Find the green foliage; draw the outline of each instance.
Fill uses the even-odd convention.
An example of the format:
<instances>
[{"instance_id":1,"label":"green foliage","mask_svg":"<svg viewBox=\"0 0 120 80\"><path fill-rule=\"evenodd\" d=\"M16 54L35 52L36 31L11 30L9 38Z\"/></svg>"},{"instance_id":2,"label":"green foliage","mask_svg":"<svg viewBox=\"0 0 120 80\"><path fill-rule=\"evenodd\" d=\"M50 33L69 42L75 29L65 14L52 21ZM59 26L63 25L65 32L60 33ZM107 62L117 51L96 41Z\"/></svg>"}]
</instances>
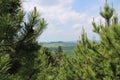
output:
<instances>
[{"instance_id":1,"label":"green foliage","mask_svg":"<svg viewBox=\"0 0 120 80\"><path fill-rule=\"evenodd\" d=\"M108 24L105 26L110 26L110 20L113 15L114 9L115 8L111 8L108 4L107 1L104 8L104 9L103 13L101 10L100 15L106 20L106 24Z\"/></svg>"},{"instance_id":2,"label":"green foliage","mask_svg":"<svg viewBox=\"0 0 120 80\"><path fill-rule=\"evenodd\" d=\"M108 4L106 3L104 10L105 11L100 13L102 17L106 20L105 26L102 24L96 25L94 21L92 22L94 30L92 30L98 34L99 34L100 38L100 42L98 43L94 41L92 42L90 42L84 32L82 35L82 40L79 41L77 45L75 50L76 54L76 60L79 61L79 66L80 64L83 72L82 74L84 74L81 76L82 80L86 79L89 80L118 80L120 79L119 74L120 76L120 64L119 59L120 61L120 57L119 48L120 50L119 42L120 24L118 23L118 19L116 15L113 17L113 21L114 22L110 23L110 20L113 15L113 8L110 8ZM107 27L106 25L107 22Z\"/></svg>"},{"instance_id":3,"label":"green foliage","mask_svg":"<svg viewBox=\"0 0 120 80\"><path fill-rule=\"evenodd\" d=\"M15 1L17 0L0 0L0 15L7 14L9 13L14 16L17 14L20 9L21 5L21 1L19 0ZM3 6L4 6L4 7L3 8Z\"/></svg>"},{"instance_id":4,"label":"green foliage","mask_svg":"<svg viewBox=\"0 0 120 80\"><path fill-rule=\"evenodd\" d=\"M5 0L1 0L0 3L0 57L4 57L5 53L6 54L9 56L8 59L8 64L6 62L1 61L0 63L1 65L0 71L4 73L4 71L7 77L7 74L9 74L9 77L5 79L8 80L6 79L14 80L12 79L22 80L26 80L30 78L31 78L32 75L34 75L34 71L36 71L36 69L34 69L34 65L35 57L37 56L38 50L42 47L37 43L36 38L43 32L47 25L46 20L45 22L44 18L41 18L36 8L31 12L27 14L24 13L21 8L21 1L19 0L8 0L10 1ZM25 19L24 16L27 15L29 16ZM1 58L1 60L4 59L4 58ZM6 60L7 58L5 56ZM2 75L5 76L4 74ZM4 4L4 8L3 6ZM3 64L5 65L2 65Z\"/></svg>"},{"instance_id":5,"label":"green foliage","mask_svg":"<svg viewBox=\"0 0 120 80\"><path fill-rule=\"evenodd\" d=\"M106 24L101 23L97 25L94 20L93 22L93 26L94 30L93 31L97 33L100 37L100 42L96 42L95 40L91 41L88 39L87 35L84 30L81 36L81 40L78 41L76 46L75 49L75 53L74 55L70 55L64 54L64 51L63 51L61 46L59 46L57 50L54 52L50 52L49 48L40 46L36 40L37 37L43 32L47 25L46 21L42 18L40 16L35 7L33 11L33 12L28 13L27 20L25 20L24 16L26 15L21 9L20 4L21 6L20 1L12 0L7 1L5 0L1 0L0 3L0 79L3 80L120 80L120 45L119 46L120 40L120 23L118 22L118 18L116 14L112 14L114 13L114 9L112 8L106 3L105 7L103 12L100 12L101 16L106 20ZM5 7L1 6L5 4ZM14 4L14 6L11 5Z\"/></svg>"},{"instance_id":6,"label":"green foliage","mask_svg":"<svg viewBox=\"0 0 120 80\"><path fill-rule=\"evenodd\" d=\"M4 55L0 56L0 79L5 80L7 80L9 76L9 73L8 75L7 71L10 67L9 60L9 55Z\"/></svg>"}]
</instances>

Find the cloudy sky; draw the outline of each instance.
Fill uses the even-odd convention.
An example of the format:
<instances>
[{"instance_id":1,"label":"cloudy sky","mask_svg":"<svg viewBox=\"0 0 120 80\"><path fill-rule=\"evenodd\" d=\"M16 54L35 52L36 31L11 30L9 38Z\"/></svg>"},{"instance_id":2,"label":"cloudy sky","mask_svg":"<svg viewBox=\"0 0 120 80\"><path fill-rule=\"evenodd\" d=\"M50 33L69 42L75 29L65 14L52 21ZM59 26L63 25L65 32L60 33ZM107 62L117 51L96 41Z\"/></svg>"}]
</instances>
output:
<instances>
[{"instance_id":1,"label":"cloudy sky","mask_svg":"<svg viewBox=\"0 0 120 80\"><path fill-rule=\"evenodd\" d=\"M99 36L92 32L92 27L91 22L94 16L96 22L99 22L100 19L103 20L99 15L100 9L101 6L103 9L105 2L105 0L24 0L23 5L23 7L25 11L29 11L33 10L34 7L37 7L37 10L41 13L42 17L44 17L47 21L48 25L47 28L39 38L39 39L37 40L46 42L51 41L77 41L79 39L82 32L82 28L84 28L89 38L90 39L94 39L92 38L99 39ZM108 2L112 7L112 3L113 3L119 17L120 11L120 0L108 0Z\"/></svg>"}]
</instances>

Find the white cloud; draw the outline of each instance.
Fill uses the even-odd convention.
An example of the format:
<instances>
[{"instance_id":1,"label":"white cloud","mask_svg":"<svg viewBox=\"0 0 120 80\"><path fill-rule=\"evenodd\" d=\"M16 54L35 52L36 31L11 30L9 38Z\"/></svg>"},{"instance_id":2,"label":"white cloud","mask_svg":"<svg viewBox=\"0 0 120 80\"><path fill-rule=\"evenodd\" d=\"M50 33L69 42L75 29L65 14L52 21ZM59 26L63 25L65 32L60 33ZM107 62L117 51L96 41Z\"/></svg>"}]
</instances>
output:
<instances>
[{"instance_id":1,"label":"white cloud","mask_svg":"<svg viewBox=\"0 0 120 80\"><path fill-rule=\"evenodd\" d=\"M81 28L80 24L75 24L72 28L73 30L77 30L81 29Z\"/></svg>"},{"instance_id":2,"label":"white cloud","mask_svg":"<svg viewBox=\"0 0 120 80\"><path fill-rule=\"evenodd\" d=\"M76 12L75 11L70 9L70 10L63 11L63 13L59 16L58 17L59 21L63 24L73 22L77 22L82 20L87 16L85 14L81 14Z\"/></svg>"},{"instance_id":3,"label":"white cloud","mask_svg":"<svg viewBox=\"0 0 120 80\"><path fill-rule=\"evenodd\" d=\"M80 35L81 31L81 27L85 26L84 27L86 32L88 33L92 33L92 26L88 26L91 25L90 21L91 17L89 13L82 13L76 12L76 11L72 9L72 4L73 0L63 0L65 1L61 0L25 0L24 4L23 2L23 7L25 11L29 11L34 10L32 9L36 6L38 10L42 15L46 19L47 19L48 24L48 28L46 30L42 35L40 38L41 39L44 41L60 40L65 41L73 40L77 40Z\"/></svg>"}]
</instances>

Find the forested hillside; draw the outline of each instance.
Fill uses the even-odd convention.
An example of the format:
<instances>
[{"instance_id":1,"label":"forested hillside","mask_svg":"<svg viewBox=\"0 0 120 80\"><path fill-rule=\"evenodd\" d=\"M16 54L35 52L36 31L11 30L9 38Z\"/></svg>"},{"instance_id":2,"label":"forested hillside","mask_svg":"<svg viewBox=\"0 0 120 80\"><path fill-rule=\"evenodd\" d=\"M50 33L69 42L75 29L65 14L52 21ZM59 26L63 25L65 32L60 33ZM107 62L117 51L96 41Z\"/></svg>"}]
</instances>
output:
<instances>
[{"instance_id":1,"label":"forested hillside","mask_svg":"<svg viewBox=\"0 0 120 80\"><path fill-rule=\"evenodd\" d=\"M56 42L45 42L39 43L44 47L50 48L48 49L51 51L56 51L59 46L61 46L62 49L64 53L72 55L74 54L74 49L76 45L76 42L65 42L60 41Z\"/></svg>"},{"instance_id":2,"label":"forested hillside","mask_svg":"<svg viewBox=\"0 0 120 80\"><path fill-rule=\"evenodd\" d=\"M59 47L54 51L50 51L48 46L42 46L42 45L38 43L37 38L42 34L49 24L44 18L42 18L40 14L35 7L33 11L28 13L24 12L21 7L22 3L21 0L0 0L0 80L120 80L120 28L120 24L118 18L117 11L106 2L104 7L103 8L100 12L100 14L106 22L101 22L101 20L99 24L96 24L94 18L92 23L93 27L93 32L94 32L100 36L100 41L98 42L89 40L86 33L84 29L82 35L81 34L81 39L76 42L76 46L74 47L74 51L73 55L69 55L69 53L65 53L61 46L57 46ZM24 16L28 15L27 18ZM24 19L26 18L27 20Z\"/></svg>"}]
</instances>

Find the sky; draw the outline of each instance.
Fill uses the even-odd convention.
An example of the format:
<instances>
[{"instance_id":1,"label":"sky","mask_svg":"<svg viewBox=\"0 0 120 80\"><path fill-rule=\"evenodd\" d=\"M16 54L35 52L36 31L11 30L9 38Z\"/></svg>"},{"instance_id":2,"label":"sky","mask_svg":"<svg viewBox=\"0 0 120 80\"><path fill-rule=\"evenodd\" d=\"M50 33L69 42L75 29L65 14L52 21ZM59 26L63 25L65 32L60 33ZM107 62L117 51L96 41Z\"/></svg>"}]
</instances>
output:
<instances>
[{"instance_id":1,"label":"sky","mask_svg":"<svg viewBox=\"0 0 120 80\"><path fill-rule=\"evenodd\" d=\"M34 7L37 7L38 12L41 14L41 17L44 17L48 24L47 28L45 30L42 34L38 39L38 41L42 42L59 41L75 41L79 40L82 32L83 27L84 29L87 34L87 35L90 40L94 39L99 40L99 36L91 31L93 28L91 23L93 19L93 16L97 24L101 19L104 23L104 19L99 15L100 10L100 6L103 9L106 0L24 0L22 4L23 8L26 12L32 11ZM120 0L108 0L109 5L112 6L112 2L114 7L115 8L118 15L120 18Z\"/></svg>"}]
</instances>

